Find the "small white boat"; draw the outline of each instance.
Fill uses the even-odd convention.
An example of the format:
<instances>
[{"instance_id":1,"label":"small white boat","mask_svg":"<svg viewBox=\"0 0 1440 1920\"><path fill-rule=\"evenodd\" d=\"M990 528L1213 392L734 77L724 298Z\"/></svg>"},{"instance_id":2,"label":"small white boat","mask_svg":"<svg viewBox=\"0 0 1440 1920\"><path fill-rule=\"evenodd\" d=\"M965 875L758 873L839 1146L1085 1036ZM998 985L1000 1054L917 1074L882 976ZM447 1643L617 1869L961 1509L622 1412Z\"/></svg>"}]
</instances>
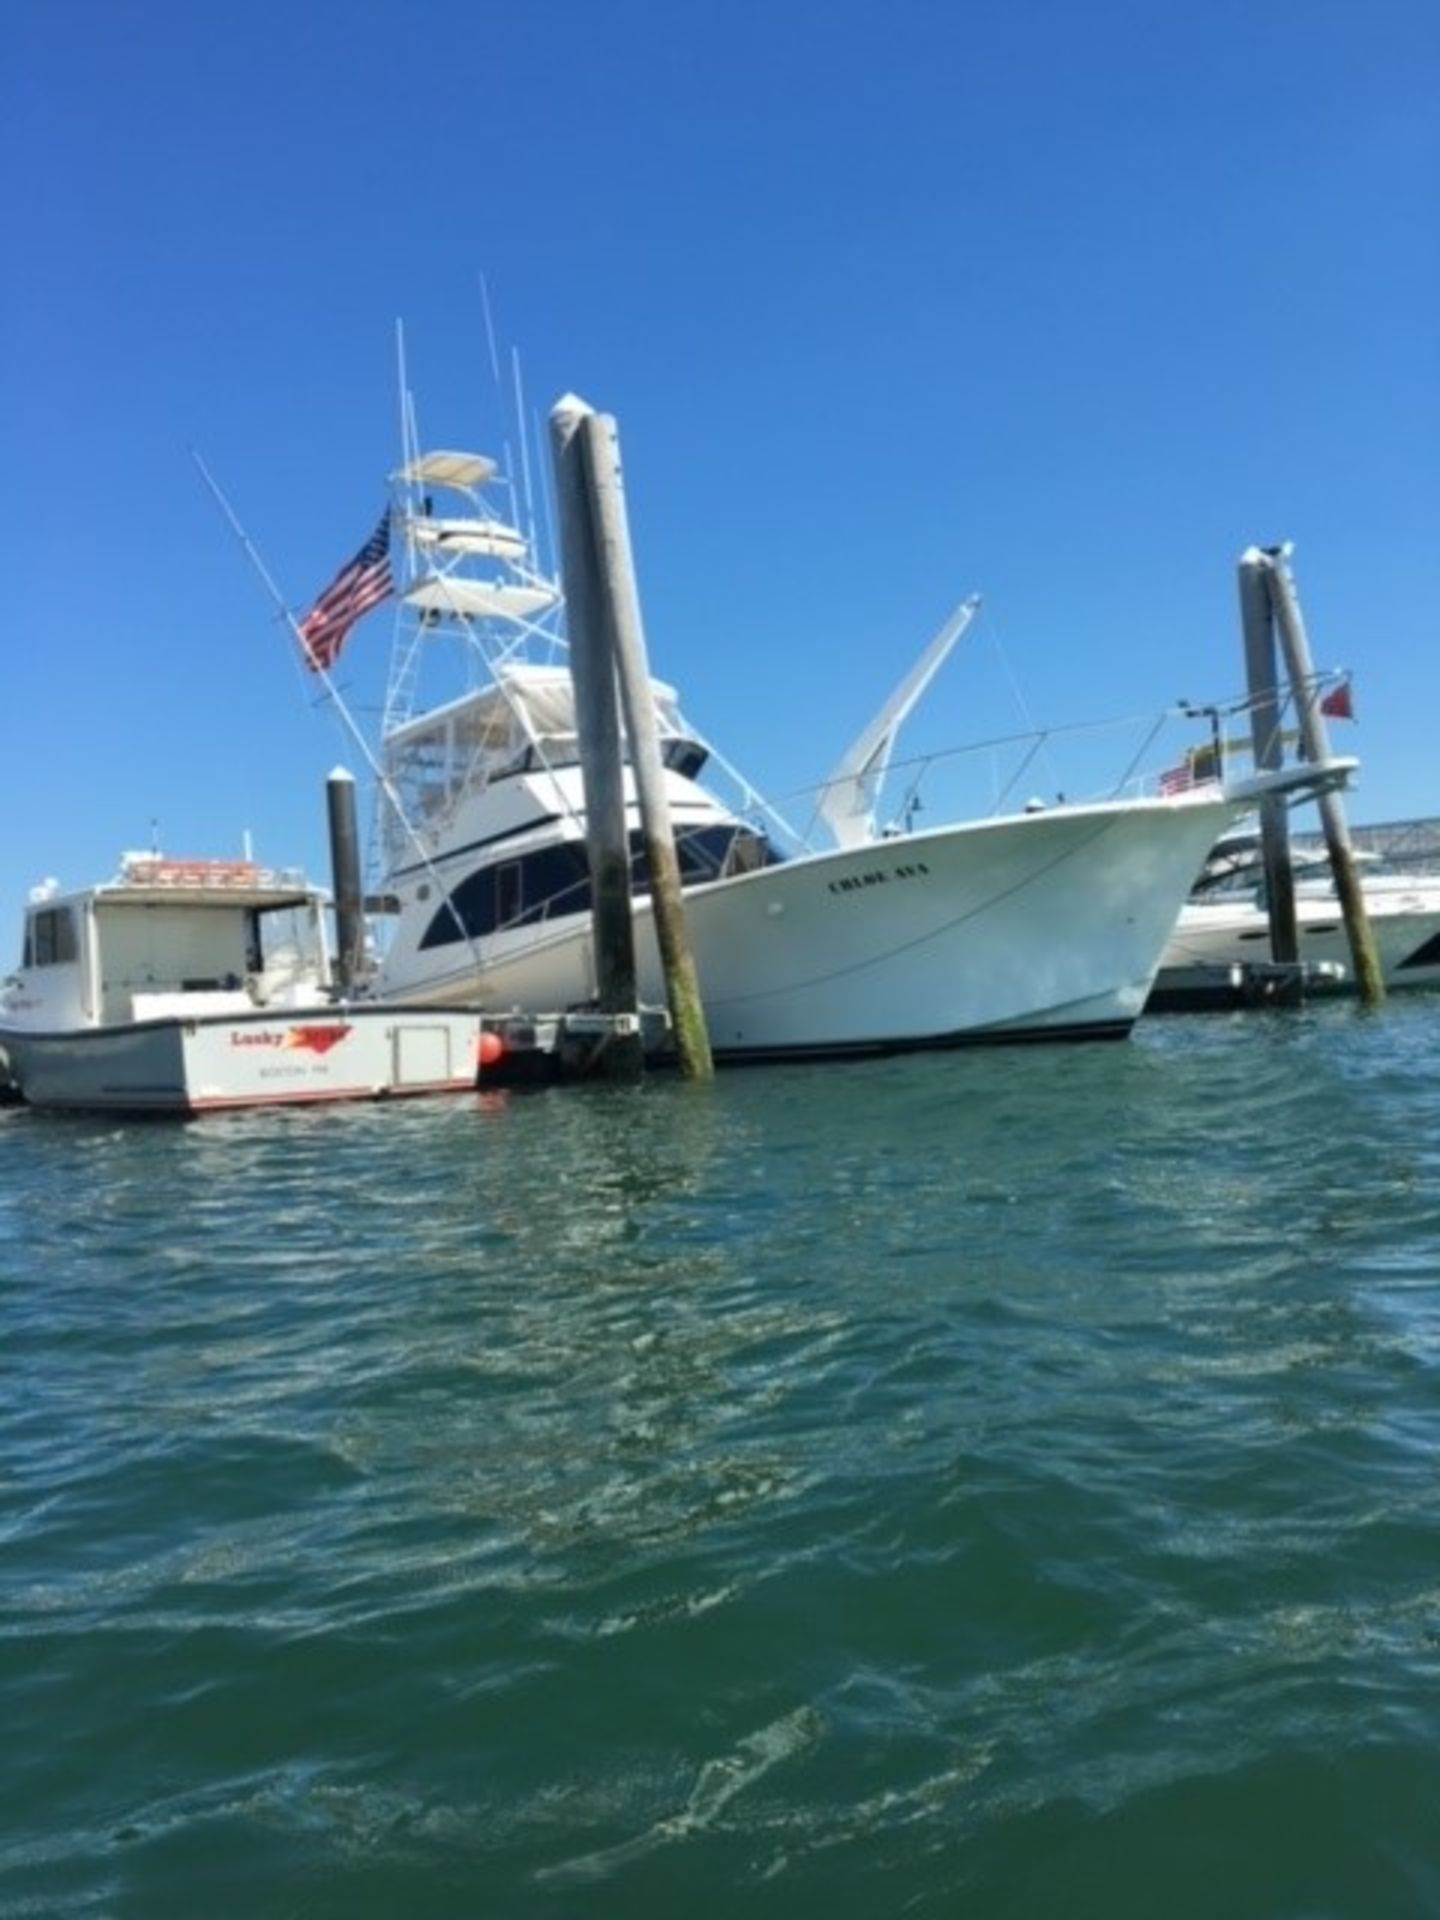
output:
<instances>
[{"instance_id":1,"label":"small white boat","mask_svg":"<svg viewBox=\"0 0 1440 1920\"><path fill-rule=\"evenodd\" d=\"M469 1089L476 1084L480 1015L469 1009L417 1009L339 1001L334 997L323 893L294 871L275 872L248 861L168 859L156 854L130 854L115 879L82 891L64 892L52 881L33 891L27 910L21 965L0 987L0 1082L31 1106L192 1114L222 1108L358 1099Z\"/></svg>"},{"instance_id":2,"label":"small white boat","mask_svg":"<svg viewBox=\"0 0 1440 1920\"><path fill-rule=\"evenodd\" d=\"M1212 851L1165 949L1153 996L1162 1007L1179 1008L1193 1001L1215 971L1262 964L1270 959L1270 933L1260 842L1254 834L1224 837ZM1440 874L1388 870L1375 856L1356 851L1363 895L1387 989L1440 986ZM1332 994L1355 991L1348 938L1328 861L1323 853L1292 846L1300 962L1308 969L1307 993Z\"/></svg>"}]
</instances>

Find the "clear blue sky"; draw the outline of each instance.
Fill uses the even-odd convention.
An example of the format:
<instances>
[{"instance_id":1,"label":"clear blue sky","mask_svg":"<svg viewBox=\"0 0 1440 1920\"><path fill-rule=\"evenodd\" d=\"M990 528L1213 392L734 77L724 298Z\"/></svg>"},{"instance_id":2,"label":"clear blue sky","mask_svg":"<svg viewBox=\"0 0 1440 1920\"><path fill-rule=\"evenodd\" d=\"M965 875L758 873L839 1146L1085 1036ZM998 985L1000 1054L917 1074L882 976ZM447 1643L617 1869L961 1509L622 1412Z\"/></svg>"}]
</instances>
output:
<instances>
[{"instance_id":1,"label":"clear blue sky","mask_svg":"<svg viewBox=\"0 0 1440 1920\"><path fill-rule=\"evenodd\" d=\"M500 435L477 290L482 269L539 411L569 387L620 417L653 664L729 754L778 793L819 777L959 595L985 593L985 626L935 690L923 739L956 741L1017 722L1010 677L1043 722L1135 713L1234 691L1241 679L1233 564L1244 545L1290 537L1317 659L1354 668L1359 724L1342 736L1366 761L1357 820L1440 812L1440 647L1440 10L1429 0L1130 3L731 0L715 7L571 0L431 9L373 0L50 2L9 10L0 96L9 236L4 321L8 589L0 759L0 942L12 942L24 889L45 873L84 884L153 834L172 852L233 852L249 827L262 855L324 869L320 781L353 755L306 682L186 453L203 451L298 609L372 527L396 450L393 324L404 318L424 437L490 451ZM375 700L391 629L377 614L353 637L344 675L360 707Z\"/></svg>"}]
</instances>

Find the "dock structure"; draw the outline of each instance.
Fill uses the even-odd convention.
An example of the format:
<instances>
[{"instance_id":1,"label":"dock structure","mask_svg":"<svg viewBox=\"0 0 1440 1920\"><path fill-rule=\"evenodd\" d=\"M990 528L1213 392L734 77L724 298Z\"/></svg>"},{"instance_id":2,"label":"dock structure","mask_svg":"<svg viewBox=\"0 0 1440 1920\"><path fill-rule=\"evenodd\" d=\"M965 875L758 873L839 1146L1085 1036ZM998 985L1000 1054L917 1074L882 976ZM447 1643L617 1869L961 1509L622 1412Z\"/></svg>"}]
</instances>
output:
<instances>
[{"instance_id":1,"label":"dock structure","mask_svg":"<svg viewBox=\"0 0 1440 1920\"><path fill-rule=\"evenodd\" d=\"M1275 771L1284 763L1284 748L1273 619L1263 556L1251 548L1239 561L1239 590L1254 764L1257 772ZM1299 945L1294 878L1289 845L1288 803L1284 795L1268 795L1260 802L1260 834L1270 934L1271 961L1276 966L1293 967L1298 963ZM1303 986L1297 985L1293 998L1301 997Z\"/></svg>"},{"instance_id":2,"label":"dock structure","mask_svg":"<svg viewBox=\"0 0 1440 1920\"><path fill-rule=\"evenodd\" d=\"M552 408L550 423L568 634L591 879L594 971L598 1012L612 1019L637 1015L638 1003L618 695L612 632L602 607L581 429L591 409L574 394L566 394ZM636 1074L644 1067L638 1037L618 1030L598 1063L608 1075Z\"/></svg>"},{"instance_id":3,"label":"dock structure","mask_svg":"<svg viewBox=\"0 0 1440 1920\"><path fill-rule=\"evenodd\" d=\"M651 906L681 1075L706 1080L714 1073L696 971L686 932L681 885L658 737L621 477L616 423L568 393L551 410L551 438L591 877L597 1011L614 1023L593 1070L613 1075L637 1073L645 1063L640 1034L620 718L621 708L649 869Z\"/></svg>"},{"instance_id":4,"label":"dock structure","mask_svg":"<svg viewBox=\"0 0 1440 1920\"><path fill-rule=\"evenodd\" d=\"M1295 691L1303 748L1311 764L1322 764L1330 758L1328 733L1318 694L1309 643L1290 566L1290 546L1284 545L1267 551L1267 583L1275 621ZM1384 978L1365 902L1342 801L1337 791L1323 791L1316 797L1333 875L1351 949L1357 992L1364 1003L1377 1007L1385 1000Z\"/></svg>"},{"instance_id":5,"label":"dock structure","mask_svg":"<svg viewBox=\"0 0 1440 1920\"><path fill-rule=\"evenodd\" d=\"M1198 963L1164 968L1148 998L1145 1010L1147 1014L1208 1012L1292 1008L1304 1005L1312 991L1335 988L1343 979L1344 969L1329 963L1296 960L1292 962L1258 961Z\"/></svg>"},{"instance_id":6,"label":"dock structure","mask_svg":"<svg viewBox=\"0 0 1440 1920\"><path fill-rule=\"evenodd\" d=\"M327 778L326 791L335 935L335 979L342 995L353 993L363 974L365 949L365 905L361 876L355 778L346 768L336 767Z\"/></svg>"},{"instance_id":7,"label":"dock structure","mask_svg":"<svg viewBox=\"0 0 1440 1920\"><path fill-rule=\"evenodd\" d=\"M711 1079L714 1069L696 967L687 933L672 819L659 742L622 479L617 424L612 416L590 414L580 426L602 610L609 628L647 859L653 915L681 1076L693 1080Z\"/></svg>"},{"instance_id":8,"label":"dock structure","mask_svg":"<svg viewBox=\"0 0 1440 1920\"><path fill-rule=\"evenodd\" d=\"M553 1084L591 1078L629 1077L608 1072L606 1056L618 1047L630 1054L637 1050L645 1061L669 1052L670 1024L663 1008L641 1008L634 1013L608 1014L585 1010L540 1015L516 1014L487 1014L483 1019L478 1052L480 1089Z\"/></svg>"},{"instance_id":9,"label":"dock structure","mask_svg":"<svg viewBox=\"0 0 1440 1920\"><path fill-rule=\"evenodd\" d=\"M1281 750L1275 647L1277 633L1296 704L1302 749L1310 763L1323 766L1330 758L1330 747L1309 645L1290 563L1289 543L1266 548L1250 547L1240 559L1240 594L1256 771L1279 766ZM1316 796L1351 953L1356 992L1365 1003L1376 1007L1385 1001L1384 981L1339 792L1327 789ZM1273 962L1293 966L1299 952L1293 876L1284 803L1261 803L1261 837L1268 895Z\"/></svg>"}]
</instances>

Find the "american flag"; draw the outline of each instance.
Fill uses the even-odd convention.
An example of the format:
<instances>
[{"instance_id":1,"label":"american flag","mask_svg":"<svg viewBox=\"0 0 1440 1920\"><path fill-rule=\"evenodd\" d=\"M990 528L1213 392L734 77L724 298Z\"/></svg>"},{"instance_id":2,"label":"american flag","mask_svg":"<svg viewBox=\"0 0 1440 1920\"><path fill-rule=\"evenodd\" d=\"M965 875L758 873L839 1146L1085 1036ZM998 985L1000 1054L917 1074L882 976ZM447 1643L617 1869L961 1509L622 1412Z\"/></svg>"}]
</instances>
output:
<instances>
[{"instance_id":1,"label":"american flag","mask_svg":"<svg viewBox=\"0 0 1440 1920\"><path fill-rule=\"evenodd\" d=\"M1175 794L1192 790L1196 784L1195 772L1191 763L1188 761L1161 772L1159 779L1159 791L1162 796L1171 796Z\"/></svg>"},{"instance_id":2,"label":"american flag","mask_svg":"<svg viewBox=\"0 0 1440 1920\"><path fill-rule=\"evenodd\" d=\"M333 666L352 626L367 612L391 595L394 589L389 557L390 512L387 507L373 534L321 595L297 627L308 665L316 672Z\"/></svg>"}]
</instances>

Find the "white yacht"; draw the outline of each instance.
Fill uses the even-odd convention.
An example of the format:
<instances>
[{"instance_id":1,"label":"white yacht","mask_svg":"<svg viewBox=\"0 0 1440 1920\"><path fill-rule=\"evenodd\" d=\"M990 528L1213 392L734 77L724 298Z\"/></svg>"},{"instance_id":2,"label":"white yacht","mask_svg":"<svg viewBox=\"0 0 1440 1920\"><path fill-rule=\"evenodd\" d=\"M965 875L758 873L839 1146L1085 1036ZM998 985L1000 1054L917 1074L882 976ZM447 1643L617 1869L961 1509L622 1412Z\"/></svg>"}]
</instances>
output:
<instances>
[{"instance_id":1,"label":"white yacht","mask_svg":"<svg viewBox=\"0 0 1440 1920\"><path fill-rule=\"evenodd\" d=\"M1155 989L1156 1001L1179 1008L1194 998L1208 975L1269 961L1270 931L1259 837L1243 834L1222 838L1206 861L1165 950ZM1357 849L1361 887L1386 986L1390 989L1440 986L1440 874L1389 869L1376 856ZM1290 851L1294 870L1299 958L1310 969L1306 992L1328 994L1354 992L1349 942L1329 863L1323 852L1296 846Z\"/></svg>"},{"instance_id":2,"label":"white yacht","mask_svg":"<svg viewBox=\"0 0 1440 1920\"><path fill-rule=\"evenodd\" d=\"M710 775L732 771L685 720L673 687L652 682L692 942L716 1058L844 1055L981 1041L1124 1035L1142 1009L1177 914L1208 847L1262 788L1338 781L1353 762L1187 792L1027 810L913 833L881 826L875 807L900 726L975 610L961 607L837 768L819 809L828 845L798 845L742 782L737 803L720 798ZM559 590L533 568L530 541L490 507L493 462L461 453L424 454L412 446L398 479L395 520L410 561L387 697L381 750L388 792L379 883L396 915L373 988L378 995L431 1003L478 1000L490 1010L554 1010L586 1002L595 992L584 806L573 696L558 624ZM664 1001L634 794L627 774L641 996ZM426 706L417 691L443 648L462 675L461 692Z\"/></svg>"},{"instance_id":3,"label":"white yacht","mask_svg":"<svg viewBox=\"0 0 1440 1920\"><path fill-rule=\"evenodd\" d=\"M338 1000L333 989L324 895L294 870L274 871L249 860L182 860L153 853L124 855L114 880L68 893L51 881L34 890L26 912L21 963L0 985L0 1085L31 1106L191 1114L219 1108L351 1099L468 1088L476 1084L480 1016L473 1012L367 1006Z\"/></svg>"}]
</instances>

